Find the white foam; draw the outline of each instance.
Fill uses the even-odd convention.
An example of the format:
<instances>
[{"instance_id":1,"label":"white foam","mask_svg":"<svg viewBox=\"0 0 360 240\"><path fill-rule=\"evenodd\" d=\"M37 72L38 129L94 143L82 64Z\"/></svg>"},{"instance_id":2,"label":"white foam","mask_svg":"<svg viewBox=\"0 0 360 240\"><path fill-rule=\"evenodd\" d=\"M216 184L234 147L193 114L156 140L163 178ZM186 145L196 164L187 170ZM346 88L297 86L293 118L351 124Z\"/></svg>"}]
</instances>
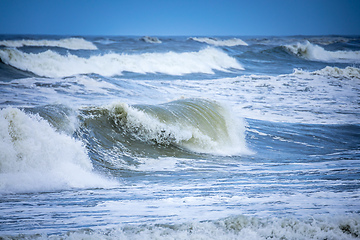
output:
<instances>
[{"instance_id":1,"label":"white foam","mask_svg":"<svg viewBox=\"0 0 360 240\"><path fill-rule=\"evenodd\" d=\"M196 52L189 52L177 53L173 52L161 53L147 53L130 55L128 54L119 54L113 53L102 55L92 56L89 58L83 58L72 54L62 55L50 50L36 54L32 53L26 53L16 49L4 49L0 50L0 57L3 62L19 69L32 72L40 76L51 77L64 77L73 75L94 73L106 76L120 75L125 71L145 74L146 73L162 73L172 75L180 75L194 73L199 73L214 74L214 70L223 71L228 71L227 69L231 68L243 70L244 69L236 60L220 50L213 48L207 48Z\"/></svg>"},{"instance_id":2,"label":"white foam","mask_svg":"<svg viewBox=\"0 0 360 240\"><path fill-rule=\"evenodd\" d=\"M13 47L35 46L38 47L59 47L74 50L96 50L97 48L94 44L82 38L64 38L66 39L54 40L6 40L0 41L0 46Z\"/></svg>"},{"instance_id":3,"label":"white foam","mask_svg":"<svg viewBox=\"0 0 360 240\"><path fill-rule=\"evenodd\" d=\"M248 46L248 44L242 40L237 38L234 38L225 40L221 40L212 38L202 37L192 37L194 38L190 38L190 39L195 41L202 42L212 45L217 46L226 46L230 47L235 46Z\"/></svg>"},{"instance_id":4,"label":"white foam","mask_svg":"<svg viewBox=\"0 0 360 240\"><path fill-rule=\"evenodd\" d=\"M170 84L164 84L164 80L137 81L136 84L145 84L152 89L154 98L162 99L166 98L169 100L183 96L187 98L197 97L201 91L202 97L222 101L230 104L233 111L234 111L242 117L270 121L274 121L300 123L343 124L359 123L360 110L358 107L358 97L360 90L360 83L359 68L349 67L343 68L327 67L318 71L310 72L295 69L294 73L276 76L262 75L245 75L232 78L225 78L213 80L193 80L189 81L179 80L172 80ZM159 92L153 91L159 88Z\"/></svg>"},{"instance_id":5,"label":"white foam","mask_svg":"<svg viewBox=\"0 0 360 240\"><path fill-rule=\"evenodd\" d=\"M88 98L90 94L96 95L97 104L101 104L103 101L108 102L108 99L116 97L118 99L122 97L114 94L112 91L119 91L119 87L108 82L100 78L94 78L84 75L76 75L78 76L63 78L22 78L13 80L9 82L0 82L0 87L3 90L2 101L16 102L16 106L24 107L29 105L29 99L31 99L38 104L42 105L51 104L62 104L68 106L77 107L83 105L87 105L89 100ZM14 98L14 95L22 96L26 94L26 97L22 98ZM131 90L121 89L122 92L131 92Z\"/></svg>"},{"instance_id":6,"label":"white foam","mask_svg":"<svg viewBox=\"0 0 360 240\"><path fill-rule=\"evenodd\" d=\"M28 115L18 109L11 108L7 108L0 111L0 190L2 192L22 192L45 191L73 188L100 187L106 187L115 186L115 183L100 176L93 172L91 162L82 143L62 133L56 132L46 121L35 115Z\"/></svg>"},{"instance_id":7,"label":"white foam","mask_svg":"<svg viewBox=\"0 0 360 240\"><path fill-rule=\"evenodd\" d=\"M111 229L90 231L84 230L71 232L59 235L52 235L50 239L129 239L133 240L142 239L190 239L220 239L229 240L238 239L251 240L278 239L296 239L300 240L315 239L346 239L348 240L357 239L360 233L359 224L360 220L358 216L341 216L329 219L325 218L300 219L290 218L271 218L265 219L240 215L214 221L190 222L179 224L138 225L122 225L116 226ZM45 234L42 238L46 239Z\"/></svg>"},{"instance_id":8,"label":"white foam","mask_svg":"<svg viewBox=\"0 0 360 240\"><path fill-rule=\"evenodd\" d=\"M309 60L316 61L348 63L360 63L360 51L328 51L318 45L313 44L308 41L304 43L298 43L294 45L287 45L284 47L294 54L298 56Z\"/></svg>"}]
</instances>

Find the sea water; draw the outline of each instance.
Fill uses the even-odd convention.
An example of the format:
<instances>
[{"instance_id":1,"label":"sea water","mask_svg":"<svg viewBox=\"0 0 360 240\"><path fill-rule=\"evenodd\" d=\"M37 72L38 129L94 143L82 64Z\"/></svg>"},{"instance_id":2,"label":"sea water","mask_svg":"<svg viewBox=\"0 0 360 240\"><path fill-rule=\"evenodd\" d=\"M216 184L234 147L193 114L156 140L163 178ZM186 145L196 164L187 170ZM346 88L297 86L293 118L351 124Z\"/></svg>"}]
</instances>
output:
<instances>
[{"instance_id":1,"label":"sea water","mask_svg":"<svg viewBox=\"0 0 360 240\"><path fill-rule=\"evenodd\" d=\"M360 237L360 41L359 36L225 37L188 36L184 37L88 36L61 36L1 35L0 43L0 238L9 239L275 239L355 239Z\"/></svg>"}]
</instances>

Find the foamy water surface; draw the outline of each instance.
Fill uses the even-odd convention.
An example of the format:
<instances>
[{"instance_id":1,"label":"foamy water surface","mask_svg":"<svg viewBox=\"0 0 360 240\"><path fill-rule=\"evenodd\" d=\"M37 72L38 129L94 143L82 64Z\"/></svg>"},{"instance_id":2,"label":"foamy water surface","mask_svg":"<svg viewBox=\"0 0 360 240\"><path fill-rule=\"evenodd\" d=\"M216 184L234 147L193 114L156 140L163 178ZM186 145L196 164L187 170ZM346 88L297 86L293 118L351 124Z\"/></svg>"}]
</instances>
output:
<instances>
[{"instance_id":1,"label":"foamy water surface","mask_svg":"<svg viewBox=\"0 0 360 240\"><path fill-rule=\"evenodd\" d=\"M360 110L359 105L360 83L360 41L358 37L339 36L301 37L154 37L84 37L10 36L2 35L0 42L0 238L20 239L246 239L357 239L360 235L359 199L360 195Z\"/></svg>"}]
</instances>

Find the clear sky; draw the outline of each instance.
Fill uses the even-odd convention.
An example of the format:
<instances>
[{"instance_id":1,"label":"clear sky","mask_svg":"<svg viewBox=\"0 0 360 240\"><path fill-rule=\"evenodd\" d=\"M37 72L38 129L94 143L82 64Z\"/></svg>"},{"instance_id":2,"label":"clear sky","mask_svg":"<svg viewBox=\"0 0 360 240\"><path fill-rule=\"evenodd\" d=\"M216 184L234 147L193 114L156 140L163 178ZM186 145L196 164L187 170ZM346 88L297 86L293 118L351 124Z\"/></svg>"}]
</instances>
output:
<instances>
[{"instance_id":1,"label":"clear sky","mask_svg":"<svg viewBox=\"0 0 360 240\"><path fill-rule=\"evenodd\" d=\"M232 35L244 36L249 35L317 35L335 34L348 35L360 35L360 0L96 0L0 0L0 34L47 34L70 35L150 35L154 36L167 35L204 35L209 36Z\"/></svg>"}]
</instances>

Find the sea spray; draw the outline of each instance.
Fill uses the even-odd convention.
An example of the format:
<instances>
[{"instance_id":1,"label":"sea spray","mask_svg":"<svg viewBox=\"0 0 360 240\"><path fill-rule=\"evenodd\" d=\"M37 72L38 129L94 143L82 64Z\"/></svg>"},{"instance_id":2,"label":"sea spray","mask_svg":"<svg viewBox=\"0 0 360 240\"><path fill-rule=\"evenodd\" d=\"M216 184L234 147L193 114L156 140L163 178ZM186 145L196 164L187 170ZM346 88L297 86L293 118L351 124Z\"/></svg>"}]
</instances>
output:
<instances>
[{"instance_id":1,"label":"sea spray","mask_svg":"<svg viewBox=\"0 0 360 240\"><path fill-rule=\"evenodd\" d=\"M102 187L114 185L111 181L99 176L92 171L93 167L91 162L82 143L65 134L56 132L49 124L48 122L36 115L29 115L18 109L12 108L7 108L0 111L0 136L1 140L0 149L0 192L18 192L49 191L53 190L83 187Z\"/></svg>"}]
</instances>

